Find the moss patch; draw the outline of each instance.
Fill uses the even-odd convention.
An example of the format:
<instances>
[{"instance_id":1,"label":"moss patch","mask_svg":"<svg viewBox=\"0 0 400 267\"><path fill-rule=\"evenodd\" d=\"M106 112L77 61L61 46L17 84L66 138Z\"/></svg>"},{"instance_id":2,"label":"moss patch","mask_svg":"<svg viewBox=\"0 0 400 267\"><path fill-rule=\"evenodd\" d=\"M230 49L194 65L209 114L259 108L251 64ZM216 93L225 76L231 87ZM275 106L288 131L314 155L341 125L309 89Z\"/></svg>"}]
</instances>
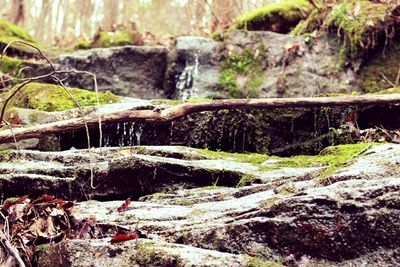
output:
<instances>
[{"instance_id":1,"label":"moss patch","mask_svg":"<svg viewBox=\"0 0 400 267\"><path fill-rule=\"evenodd\" d=\"M38 46L40 44L33 37L29 35L26 31L12 23L5 20L0 20L0 44L1 42L4 46L5 45L12 41L19 40ZM13 44L12 47L19 50L25 51L29 49L30 52L32 50L31 49L23 45L19 44Z\"/></svg>"},{"instance_id":2,"label":"moss patch","mask_svg":"<svg viewBox=\"0 0 400 267\"><path fill-rule=\"evenodd\" d=\"M389 82L395 83L400 67L400 43L397 42L388 48L387 47L386 52L382 51L378 51L373 55L371 57L361 69L359 74L360 80L360 88L363 92L368 93L373 93L377 92L393 87ZM383 75L386 77L384 79Z\"/></svg>"},{"instance_id":3,"label":"moss patch","mask_svg":"<svg viewBox=\"0 0 400 267\"><path fill-rule=\"evenodd\" d=\"M257 176L251 174L247 174L243 176L242 176L240 180L237 185L238 188L241 187L245 186L250 185L257 179Z\"/></svg>"},{"instance_id":4,"label":"moss patch","mask_svg":"<svg viewBox=\"0 0 400 267\"><path fill-rule=\"evenodd\" d=\"M377 38L387 30L391 22L391 8L389 5L372 3L373 2L365 0L359 1L352 0L342 2L335 5L333 7L325 22L325 26L332 28L343 36L344 46L348 47L349 51L349 56L353 57L357 57L361 51L367 50L375 47L377 43Z\"/></svg>"},{"instance_id":5,"label":"moss patch","mask_svg":"<svg viewBox=\"0 0 400 267\"><path fill-rule=\"evenodd\" d=\"M259 55L264 55L262 46L259 50L258 55L247 49L240 54L229 52L221 64L221 71L220 84L227 90L229 95L234 98L251 97L258 97L258 90L261 86L263 82L263 56ZM245 80L243 88L238 85L238 77Z\"/></svg>"},{"instance_id":6,"label":"moss patch","mask_svg":"<svg viewBox=\"0 0 400 267\"><path fill-rule=\"evenodd\" d=\"M395 87L397 88L391 88L384 90L376 92L376 94L400 94L400 87Z\"/></svg>"},{"instance_id":7,"label":"moss patch","mask_svg":"<svg viewBox=\"0 0 400 267\"><path fill-rule=\"evenodd\" d=\"M239 162L256 164L260 164L264 162L271 157L268 155L259 154L255 153L246 154L242 153L232 153L220 151L214 151L206 149L197 149L195 150L203 156L210 159L218 159L233 160Z\"/></svg>"},{"instance_id":8,"label":"moss patch","mask_svg":"<svg viewBox=\"0 0 400 267\"><path fill-rule=\"evenodd\" d=\"M350 144L328 147L321 151L320 155L314 156L308 156L302 155L289 158L281 158L281 160L277 162L276 167L311 167L322 166L326 167L323 171L319 173L317 177L319 180L323 180L336 172L341 168L346 166L354 159L359 156L363 152L375 144L368 143L360 143L358 144Z\"/></svg>"},{"instance_id":9,"label":"moss patch","mask_svg":"<svg viewBox=\"0 0 400 267\"><path fill-rule=\"evenodd\" d=\"M24 62L24 60L19 59L6 56L3 56L0 60L0 71L4 73L15 74L21 67L21 66Z\"/></svg>"},{"instance_id":10,"label":"moss patch","mask_svg":"<svg viewBox=\"0 0 400 267\"><path fill-rule=\"evenodd\" d=\"M244 260L242 264L243 267L284 267L284 265L278 262L261 258L257 257L248 256L244 256Z\"/></svg>"},{"instance_id":11,"label":"moss patch","mask_svg":"<svg viewBox=\"0 0 400 267\"><path fill-rule=\"evenodd\" d=\"M283 33L288 33L303 19L307 18L313 9L312 5L307 0L290 0L280 3L274 3L244 14L237 19L234 26L239 29L273 31Z\"/></svg>"},{"instance_id":12,"label":"moss patch","mask_svg":"<svg viewBox=\"0 0 400 267\"><path fill-rule=\"evenodd\" d=\"M55 85L36 83L30 83L23 88L11 101L9 104L9 109L13 106L23 108L35 109L43 111L60 111L75 108L77 107L74 101L69 96L63 87ZM96 92L74 88L70 88L69 90L73 96L77 99L82 106L93 106L97 104ZM118 102L121 98L107 91L99 93L99 98L100 104L105 104Z\"/></svg>"},{"instance_id":13,"label":"moss patch","mask_svg":"<svg viewBox=\"0 0 400 267\"><path fill-rule=\"evenodd\" d=\"M138 251L134 257L133 261L142 266L183 266L182 261L178 255L167 254L166 252L158 248L154 244L147 242L139 246Z\"/></svg>"},{"instance_id":14,"label":"moss patch","mask_svg":"<svg viewBox=\"0 0 400 267\"><path fill-rule=\"evenodd\" d=\"M272 169L278 169L284 167L302 168L307 167L326 167L318 174L316 179L323 180L349 164L349 163L375 144L376 143L360 143L358 144L348 144L328 147L321 151L319 155L302 155L290 157L288 158L264 155L260 154L244 154L221 152L215 152L207 150L198 150L199 153L208 158L215 159L225 159L254 164L260 168L260 171L268 171ZM250 184L257 178L255 175L244 175L238 184L238 187ZM276 159L276 162L267 166L260 165L268 159ZM286 191L290 192L293 188L286 188Z\"/></svg>"},{"instance_id":15,"label":"moss patch","mask_svg":"<svg viewBox=\"0 0 400 267\"><path fill-rule=\"evenodd\" d=\"M110 32L102 31L97 31L95 35L91 41L82 39L79 39L75 45L75 49L80 49L101 48L105 48L117 46L132 45L143 45L143 40L141 35L136 29L130 30L132 29L120 29L115 31Z\"/></svg>"}]
</instances>

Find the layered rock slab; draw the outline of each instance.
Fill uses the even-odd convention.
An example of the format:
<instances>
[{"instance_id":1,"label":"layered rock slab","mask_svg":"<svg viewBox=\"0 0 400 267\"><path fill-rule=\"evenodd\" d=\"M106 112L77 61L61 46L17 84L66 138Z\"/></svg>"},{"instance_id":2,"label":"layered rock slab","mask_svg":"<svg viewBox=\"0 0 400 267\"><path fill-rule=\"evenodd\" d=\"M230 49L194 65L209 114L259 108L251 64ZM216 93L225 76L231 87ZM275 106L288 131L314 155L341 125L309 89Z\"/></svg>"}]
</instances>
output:
<instances>
[{"instance_id":1,"label":"layered rock slab","mask_svg":"<svg viewBox=\"0 0 400 267\"><path fill-rule=\"evenodd\" d=\"M123 201L96 202L98 201L78 202L73 212L77 218L83 220L95 217L98 224L106 224L117 225L126 229L135 229L154 241L161 240L169 243L239 255L243 254L255 256L289 265L326 266L349 266L363 262L374 264L395 264L398 253L397 249L400 244L400 211L399 198L400 180L397 174L400 152L400 145L385 144L367 149L361 156L323 180L315 180L313 175L297 175L277 179L261 180L260 184L256 184L240 188L211 186L202 188L186 189L182 187L142 198L143 201L135 201L123 212L117 212ZM202 158L193 150L182 152L170 149L153 148L140 158L167 156L175 155L176 160ZM95 246L97 241L84 241ZM67 241L73 246L75 241ZM199 263L192 266L204 266ZM181 251L179 255L186 254Z\"/></svg>"}]
</instances>

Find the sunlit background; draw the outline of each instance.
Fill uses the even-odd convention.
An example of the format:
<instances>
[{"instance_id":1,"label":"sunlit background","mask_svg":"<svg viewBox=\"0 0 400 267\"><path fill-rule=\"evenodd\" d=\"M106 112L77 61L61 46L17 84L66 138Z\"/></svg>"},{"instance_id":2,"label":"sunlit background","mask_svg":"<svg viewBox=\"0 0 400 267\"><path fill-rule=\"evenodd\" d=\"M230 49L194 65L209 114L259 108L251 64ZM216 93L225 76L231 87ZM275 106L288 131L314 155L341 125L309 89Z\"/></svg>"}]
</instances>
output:
<instances>
[{"instance_id":1,"label":"sunlit background","mask_svg":"<svg viewBox=\"0 0 400 267\"><path fill-rule=\"evenodd\" d=\"M0 0L0 17L11 21L26 29L38 40L55 45L67 45L78 38L90 38L100 26L104 30L109 30L117 26L132 27L132 22L143 33L148 32L158 36L197 35L206 36L213 32L230 24L237 16L246 11L254 9L267 3L280 1L275 0L117 0Z\"/></svg>"}]
</instances>

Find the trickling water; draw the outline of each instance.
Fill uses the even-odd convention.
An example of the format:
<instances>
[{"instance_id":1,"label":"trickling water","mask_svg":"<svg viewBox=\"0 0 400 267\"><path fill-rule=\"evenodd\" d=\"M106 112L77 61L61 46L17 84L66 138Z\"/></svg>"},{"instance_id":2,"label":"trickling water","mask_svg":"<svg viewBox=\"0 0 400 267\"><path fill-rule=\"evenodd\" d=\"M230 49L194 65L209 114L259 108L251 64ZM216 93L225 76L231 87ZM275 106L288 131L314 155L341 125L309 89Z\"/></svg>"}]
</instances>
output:
<instances>
[{"instance_id":1,"label":"trickling water","mask_svg":"<svg viewBox=\"0 0 400 267\"><path fill-rule=\"evenodd\" d=\"M199 65L199 58L198 53L194 53L194 64L189 66L187 61L184 69L179 76L177 80L176 87L177 90L179 95L179 99L186 100L190 98L193 93L196 89L194 86L194 80L198 77L199 69L198 71Z\"/></svg>"},{"instance_id":2,"label":"trickling water","mask_svg":"<svg viewBox=\"0 0 400 267\"><path fill-rule=\"evenodd\" d=\"M141 144L141 136L143 132L143 126L144 126L143 124L139 124L137 128L135 129L136 143L136 144L140 146Z\"/></svg>"},{"instance_id":3,"label":"trickling water","mask_svg":"<svg viewBox=\"0 0 400 267\"><path fill-rule=\"evenodd\" d=\"M103 136L103 143L105 147L115 146L116 145L121 147L126 146L130 146L141 145L141 140L144 129L144 123L132 122L124 122L122 123L118 123L111 128L105 129Z\"/></svg>"}]
</instances>

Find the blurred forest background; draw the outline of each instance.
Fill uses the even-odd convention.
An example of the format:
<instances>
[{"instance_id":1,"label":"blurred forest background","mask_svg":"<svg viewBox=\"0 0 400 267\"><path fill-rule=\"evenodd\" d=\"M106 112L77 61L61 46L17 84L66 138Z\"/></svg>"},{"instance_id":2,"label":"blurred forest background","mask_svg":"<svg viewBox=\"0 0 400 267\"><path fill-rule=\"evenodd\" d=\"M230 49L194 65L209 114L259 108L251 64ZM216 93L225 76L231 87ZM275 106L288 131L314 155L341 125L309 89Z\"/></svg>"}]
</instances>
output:
<instances>
[{"instance_id":1,"label":"blurred forest background","mask_svg":"<svg viewBox=\"0 0 400 267\"><path fill-rule=\"evenodd\" d=\"M94 35L99 28L104 31L110 31L119 27L136 27L141 32L149 35L162 36L196 35L207 36L213 32L228 26L240 14L272 2L279 2L279 0L148 0L0 0L0 18L6 19L24 28L37 39L48 44L65 46L70 44L79 38L88 39Z\"/></svg>"}]
</instances>

